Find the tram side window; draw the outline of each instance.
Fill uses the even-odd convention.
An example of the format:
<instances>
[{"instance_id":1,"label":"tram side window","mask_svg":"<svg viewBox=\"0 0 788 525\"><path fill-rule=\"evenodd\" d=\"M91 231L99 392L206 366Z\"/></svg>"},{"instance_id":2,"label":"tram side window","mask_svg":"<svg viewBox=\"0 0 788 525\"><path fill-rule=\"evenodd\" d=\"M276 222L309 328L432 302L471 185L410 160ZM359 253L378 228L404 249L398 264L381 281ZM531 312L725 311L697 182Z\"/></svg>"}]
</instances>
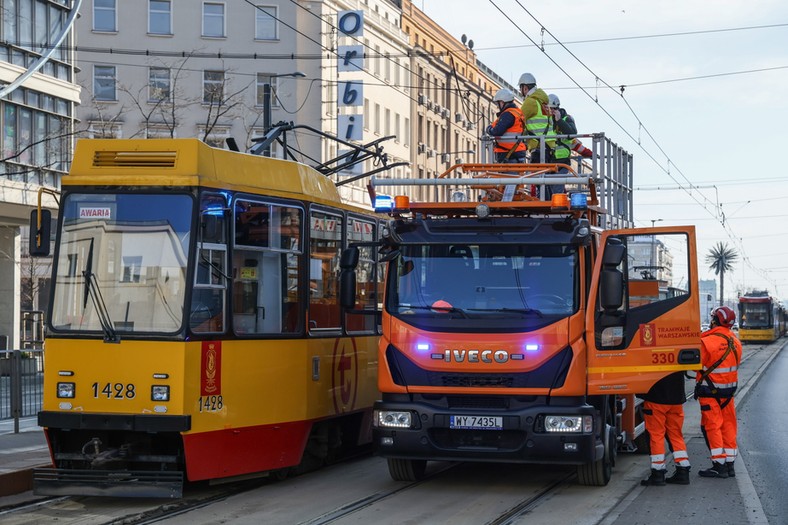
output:
<instances>
[{"instance_id":1,"label":"tram side window","mask_svg":"<svg viewBox=\"0 0 788 525\"><path fill-rule=\"evenodd\" d=\"M355 304L354 309L376 310L382 294L382 285L376 274L377 267L376 262L376 251L373 247L363 246L359 248L359 261L356 271L357 282ZM359 242L373 242L376 238L376 226L374 222L353 217L349 217L347 223L347 233L348 245ZM347 313L345 320L346 329L349 333L358 332L374 332L376 327L376 317L372 315L367 315Z\"/></svg>"},{"instance_id":2,"label":"tram side window","mask_svg":"<svg viewBox=\"0 0 788 525\"><path fill-rule=\"evenodd\" d=\"M338 295L338 280L343 221L341 215L313 210L310 216L310 259L309 270L310 288L309 327L310 331L340 328L341 314Z\"/></svg>"},{"instance_id":3,"label":"tram side window","mask_svg":"<svg viewBox=\"0 0 788 525\"><path fill-rule=\"evenodd\" d=\"M190 315L190 326L193 332L204 333L213 333L225 331L225 303L227 280L226 218L224 212L224 198L213 195L204 195L201 202L200 229L197 246L196 268Z\"/></svg>"},{"instance_id":4,"label":"tram side window","mask_svg":"<svg viewBox=\"0 0 788 525\"><path fill-rule=\"evenodd\" d=\"M235 206L235 242L232 271L233 283L232 299L234 331L239 334L270 334L297 333L302 330L303 322L298 302L300 266L303 255L301 244L301 227L303 220L303 211L297 208L245 200L237 200Z\"/></svg>"}]
</instances>

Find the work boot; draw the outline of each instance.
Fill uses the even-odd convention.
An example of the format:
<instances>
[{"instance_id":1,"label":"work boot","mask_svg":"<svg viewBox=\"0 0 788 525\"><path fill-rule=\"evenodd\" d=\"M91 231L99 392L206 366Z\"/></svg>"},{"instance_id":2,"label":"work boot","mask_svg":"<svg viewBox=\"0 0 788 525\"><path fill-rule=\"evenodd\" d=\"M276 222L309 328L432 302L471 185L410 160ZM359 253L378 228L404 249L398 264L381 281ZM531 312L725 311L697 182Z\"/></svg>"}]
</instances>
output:
<instances>
[{"instance_id":1,"label":"work boot","mask_svg":"<svg viewBox=\"0 0 788 525\"><path fill-rule=\"evenodd\" d=\"M714 462L712 467L704 470L700 470L698 474L702 477L717 478L729 478L728 467L723 463Z\"/></svg>"},{"instance_id":2,"label":"work boot","mask_svg":"<svg viewBox=\"0 0 788 525\"><path fill-rule=\"evenodd\" d=\"M732 461L726 463L727 469L728 477L734 477L736 476L734 466L734 462Z\"/></svg>"},{"instance_id":3,"label":"work boot","mask_svg":"<svg viewBox=\"0 0 788 525\"><path fill-rule=\"evenodd\" d=\"M671 484L677 484L686 485L690 484L690 476L689 478L690 467L677 466L674 474L670 476L665 479L666 483Z\"/></svg>"},{"instance_id":4,"label":"work boot","mask_svg":"<svg viewBox=\"0 0 788 525\"><path fill-rule=\"evenodd\" d=\"M664 486L666 483L665 475L666 471L664 469L660 470L654 469L652 467L650 475L647 479L641 481L641 485L646 486L652 485L655 486Z\"/></svg>"}]
</instances>

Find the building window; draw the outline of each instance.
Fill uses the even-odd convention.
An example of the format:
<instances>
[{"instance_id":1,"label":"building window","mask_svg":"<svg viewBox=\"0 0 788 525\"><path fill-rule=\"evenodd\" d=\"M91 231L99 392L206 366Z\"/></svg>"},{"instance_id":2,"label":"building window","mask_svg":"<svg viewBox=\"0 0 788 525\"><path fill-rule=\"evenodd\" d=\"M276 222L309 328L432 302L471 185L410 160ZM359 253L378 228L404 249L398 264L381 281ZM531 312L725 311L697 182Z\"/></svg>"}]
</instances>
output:
<instances>
[{"instance_id":1,"label":"building window","mask_svg":"<svg viewBox=\"0 0 788 525\"><path fill-rule=\"evenodd\" d=\"M203 5L203 30L202 35L206 37L222 38L225 37L225 5L221 3L205 2Z\"/></svg>"},{"instance_id":2,"label":"building window","mask_svg":"<svg viewBox=\"0 0 788 525\"><path fill-rule=\"evenodd\" d=\"M171 1L167 0L149 0L149 28L148 32L151 34L172 35L172 8Z\"/></svg>"},{"instance_id":3,"label":"building window","mask_svg":"<svg viewBox=\"0 0 788 525\"><path fill-rule=\"evenodd\" d=\"M255 39L260 40L278 40L277 6L271 6L257 5L255 8Z\"/></svg>"},{"instance_id":4,"label":"building window","mask_svg":"<svg viewBox=\"0 0 788 525\"><path fill-rule=\"evenodd\" d=\"M103 138L116 139L122 137L121 129L121 125L119 124L108 122L94 121L89 123L88 131L88 138Z\"/></svg>"},{"instance_id":5,"label":"building window","mask_svg":"<svg viewBox=\"0 0 788 525\"><path fill-rule=\"evenodd\" d=\"M199 135L205 143L215 148L224 149L226 145L226 139L231 136L229 127L223 126L213 126L208 133L206 133L207 129L205 126L199 126L198 129Z\"/></svg>"},{"instance_id":6,"label":"building window","mask_svg":"<svg viewBox=\"0 0 788 525\"><path fill-rule=\"evenodd\" d=\"M102 66L96 65L94 68L94 96L96 100L105 101L116 101L116 70L115 66Z\"/></svg>"},{"instance_id":7,"label":"building window","mask_svg":"<svg viewBox=\"0 0 788 525\"><path fill-rule=\"evenodd\" d=\"M166 101L170 100L171 94L171 83L170 68L163 68L151 67L149 70L149 95L148 99L153 102Z\"/></svg>"},{"instance_id":8,"label":"building window","mask_svg":"<svg viewBox=\"0 0 788 525\"><path fill-rule=\"evenodd\" d=\"M265 84L270 84L271 88L271 107L279 107L279 103L276 95L278 87L278 82L279 78L272 78L272 74L268 73L258 73L256 79L256 106L260 107L264 107L264 88Z\"/></svg>"},{"instance_id":9,"label":"building window","mask_svg":"<svg viewBox=\"0 0 788 525\"><path fill-rule=\"evenodd\" d=\"M380 105L376 103L374 107L374 133L379 134L381 127L381 113L380 109L381 109Z\"/></svg>"},{"instance_id":10,"label":"building window","mask_svg":"<svg viewBox=\"0 0 788 525\"><path fill-rule=\"evenodd\" d=\"M103 32L117 32L116 0L94 0L93 5L93 30Z\"/></svg>"},{"instance_id":11,"label":"building window","mask_svg":"<svg viewBox=\"0 0 788 525\"><path fill-rule=\"evenodd\" d=\"M208 104L221 104L223 99L224 71L204 71L203 88L203 103Z\"/></svg>"},{"instance_id":12,"label":"building window","mask_svg":"<svg viewBox=\"0 0 788 525\"><path fill-rule=\"evenodd\" d=\"M139 283L141 280L142 256L123 256L122 259L123 266L122 273L121 282L134 283Z\"/></svg>"},{"instance_id":13,"label":"building window","mask_svg":"<svg viewBox=\"0 0 788 525\"><path fill-rule=\"evenodd\" d=\"M148 123L146 130L146 138L176 138L177 134L176 134L174 129L171 129L171 127L165 124L152 124Z\"/></svg>"}]
</instances>

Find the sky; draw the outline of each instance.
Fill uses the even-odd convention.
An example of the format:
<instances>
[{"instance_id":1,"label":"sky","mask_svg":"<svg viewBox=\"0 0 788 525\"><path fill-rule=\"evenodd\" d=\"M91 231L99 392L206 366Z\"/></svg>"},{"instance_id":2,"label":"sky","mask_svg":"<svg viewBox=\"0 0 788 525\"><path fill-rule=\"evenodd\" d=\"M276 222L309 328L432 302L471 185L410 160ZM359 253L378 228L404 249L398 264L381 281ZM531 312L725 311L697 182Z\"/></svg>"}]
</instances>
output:
<instances>
[{"instance_id":1,"label":"sky","mask_svg":"<svg viewBox=\"0 0 788 525\"><path fill-rule=\"evenodd\" d=\"M563 107L575 118L579 133L601 132L634 155L634 205L636 227L695 224L697 230L699 279L717 279L704 257L720 241L738 252L739 258L725 278L725 298L733 299L741 291L764 290L786 302L788 298L788 162L788 3L783 0L661 0L655 3L636 0L414 0L415 5L459 39L462 34L473 40L478 59L516 87L521 72L532 72L542 90L559 95Z\"/></svg>"}]
</instances>

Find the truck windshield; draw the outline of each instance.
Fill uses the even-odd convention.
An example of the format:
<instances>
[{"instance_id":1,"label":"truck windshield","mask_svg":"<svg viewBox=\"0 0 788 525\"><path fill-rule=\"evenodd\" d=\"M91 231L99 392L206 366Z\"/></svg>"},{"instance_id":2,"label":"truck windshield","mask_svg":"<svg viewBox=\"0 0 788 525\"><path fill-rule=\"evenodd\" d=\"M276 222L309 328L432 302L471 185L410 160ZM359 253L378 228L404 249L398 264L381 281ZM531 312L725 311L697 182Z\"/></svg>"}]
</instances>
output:
<instances>
[{"instance_id":1,"label":"truck windshield","mask_svg":"<svg viewBox=\"0 0 788 525\"><path fill-rule=\"evenodd\" d=\"M58 240L58 253L55 270L51 324L55 331L106 331L108 326L118 332L174 333L181 329L186 285L187 259L193 204L193 200L189 195L117 194L83 194L67 194L62 205L62 228Z\"/></svg>"},{"instance_id":2,"label":"truck windshield","mask_svg":"<svg viewBox=\"0 0 788 525\"><path fill-rule=\"evenodd\" d=\"M513 317L553 318L565 317L578 309L578 268L576 247L568 245L483 245L413 245L403 246L392 270L397 277L390 284L387 306L391 312L401 315L426 316L444 315L460 318L490 318Z\"/></svg>"}]
</instances>

